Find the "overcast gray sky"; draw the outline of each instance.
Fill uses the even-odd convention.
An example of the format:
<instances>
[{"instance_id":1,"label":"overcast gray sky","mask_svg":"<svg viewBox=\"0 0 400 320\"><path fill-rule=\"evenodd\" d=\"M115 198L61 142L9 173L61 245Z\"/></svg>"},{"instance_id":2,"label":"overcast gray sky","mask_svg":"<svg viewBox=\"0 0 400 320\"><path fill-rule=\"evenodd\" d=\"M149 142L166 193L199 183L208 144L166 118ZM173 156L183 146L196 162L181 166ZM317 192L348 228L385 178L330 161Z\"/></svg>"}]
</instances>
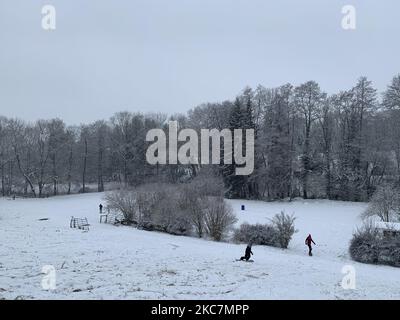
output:
<instances>
[{"instance_id":1,"label":"overcast gray sky","mask_svg":"<svg viewBox=\"0 0 400 320\"><path fill-rule=\"evenodd\" d=\"M383 90L395 74L400 73L400 0L328 0L126 0L0 0L0 115L31 120L42 118L60 117L70 124L109 118L115 112L124 110L137 111L183 112L203 102L215 102L233 98L247 85L254 87L260 84L271 88L288 82L296 84L309 80L318 80L323 90L330 93L351 87L360 75L368 76L379 90ZM41 26L41 7L46 4L54 5L57 11L57 30L45 32ZM342 5L353 4L357 10L357 28L354 32L341 29Z\"/></svg>"}]
</instances>

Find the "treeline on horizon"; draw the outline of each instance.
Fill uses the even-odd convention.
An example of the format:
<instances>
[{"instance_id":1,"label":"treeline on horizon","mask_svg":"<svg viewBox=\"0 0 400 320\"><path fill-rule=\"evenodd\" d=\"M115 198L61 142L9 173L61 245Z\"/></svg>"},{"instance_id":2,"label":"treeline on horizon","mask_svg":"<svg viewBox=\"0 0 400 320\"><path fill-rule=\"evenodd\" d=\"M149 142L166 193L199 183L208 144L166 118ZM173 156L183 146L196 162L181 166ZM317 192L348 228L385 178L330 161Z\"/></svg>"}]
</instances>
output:
<instances>
[{"instance_id":1,"label":"treeline on horizon","mask_svg":"<svg viewBox=\"0 0 400 320\"><path fill-rule=\"evenodd\" d=\"M371 81L364 77L360 78L353 88L328 96L315 81L310 81L295 87L289 83L272 89L259 86L254 89L246 87L233 101L203 104L186 113L170 116L159 113L148 114L125 112L116 113L111 119L77 126L67 126L61 119L41 120L31 123L16 118L10 119L0 116L0 152L1 196L18 195L40 197L52 195L104 191L107 184L116 187L133 187L148 183L185 183L199 175L208 175L220 177L224 184L226 197L233 198L273 200L298 197L361 201L367 201L378 186L384 183L399 184L400 177L400 75L396 75L383 93L378 93ZM235 176L235 165L148 165L145 155L150 142L145 141L147 131L156 128L165 128L168 120L177 120L180 128L205 129L255 129L255 170L250 176Z\"/></svg>"}]
</instances>

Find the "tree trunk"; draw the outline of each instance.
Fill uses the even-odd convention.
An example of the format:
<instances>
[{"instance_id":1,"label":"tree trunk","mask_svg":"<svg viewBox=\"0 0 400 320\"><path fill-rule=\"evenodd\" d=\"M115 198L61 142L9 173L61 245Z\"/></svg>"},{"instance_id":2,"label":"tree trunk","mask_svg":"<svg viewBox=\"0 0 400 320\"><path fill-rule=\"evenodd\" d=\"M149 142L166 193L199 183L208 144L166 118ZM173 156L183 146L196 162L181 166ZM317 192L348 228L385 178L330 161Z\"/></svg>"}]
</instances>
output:
<instances>
[{"instance_id":1,"label":"tree trunk","mask_svg":"<svg viewBox=\"0 0 400 320\"><path fill-rule=\"evenodd\" d=\"M310 165L310 154L309 156L310 150L310 129L311 131L310 125L307 125L306 128L305 146L304 150L303 163L303 197L304 199L308 199L308 180Z\"/></svg>"},{"instance_id":2,"label":"tree trunk","mask_svg":"<svg viewBox=\"0 0 400 320\"><path fill-rule=\"evenodd\" d=\"M127 162L125 158L124 161L124 183L126 188L128 185L128 175Z\"/></svg>"},{"instance_id":3,"label":"tree trunk","mask_svg":"<svg viewBox=\"0 0 400 320\"><path fill-rule=\"evenodd\" d=\"M26 182L29 186L33 195L35 198L37 197L35 189L32 182L28 176L24 171L22 168L20 159L19 154L16 154L16 158L18 167L21 174L25 179Z\"/></svg>"},{"instance_id":4,"label":"tree trunk","mask_svg":"<svg viewBox=\"0 0 400 320\"><path fill-rule=\"evenodd\" d=\"M68 182L68 194L71 194L71 183L72 173L71 175L72 169L73 157L72 146L70 149L68 164L68 172L67 176Z\"/></svg>"},{"instance_id":5,"label":"tree trunk","mask_svg":"<svg viewBox=\"0 0 400 320\"><path fill-rule=\"evenodd\" d=\"M40 181L38 183L39 194L39 198L42 198L43 194L43 183L44 182Z\"/></svg>"},{"instance_id":6,"label":"tree trunk","mask_svg":"<svg viewBox=\"0 0 400 320\"><path fill-rule=\"evenodd\" d=\"M55 197L58 193L58 182L56 164L56 156L54 153L52 157L53 171L53 194Z\"/></svg>"},{"instance_id":7,"label":"tree trunk","mask_svg":"<svg viewBox=\"0 0 400 320\"><path fill-rule=\"evenodd\" d=\"M9 162L9 166L8 183L8 195L11 196L13 192L12 188L13 182L13 163L14 165L13 161L11 161Z\"/></svg>"},{"instance_id":8,"label":"tree trunk","mask_svg":"<svg viewBox=\"0 0 400 320\"><path fill-rule=\"evenodd\" d=\"M83 166L82 181L82 193L85 193L86 191L86 176L87 164L88 146L87 140L85 137L84 145L85 145L84 162Z\"/></svg>"},{"instance_id":9,"label":"tree trunk","mask_svg":"<svg viewBox=\"0 0 400 320\"><path fill-rule=\"evenodd\" d=\"M1 166L1 192L3 197L4 197L6 192L5 191L5 174L4 170L5 164L4 162Z\"/></svg>"},{"instance_id":10,"label":"tree trunk","mask_svg":"<svg viewBox=\"0 0 400 320\"><path fill-rule=\"evenodd\" d=\"M295 126L294 121L295 120L291 119L291 124L289 124L290 128L289 127L290 139L290 160L289 175L290 179L288 187L288 195L291 201L293 198L293 192L294 174L293 161L295 152L294 147L294 134ZM290 120L290 116L289 114L289 118Z\"/></svg>"},{"instance_id":11,"label":"tree trunk","mask_svg":"<svg viewBox=\"0 0 400 320\"><path fill-rule=\"evenodd\" d=\"M332 195L332 179L330 162L331 162L330 156L330 152L327 152L326 157L326 190L327 198L330 199L331 199Z\"/></svg>"},{"instance_id":12,"label":"tree trunk","mask_svg":"<svg viewBox=\"0 0 400 320\"><path fill-rule=\"evenodd\" d=\"M98 154L98 192L103 192L104 190L103 172L103 152L102 148L100 148Z\"/></svg>"},{"instance_id":13,"label":"tree trunk","mask_svg":"<svg viewBox=\"0 0 400 320\"><path fill-rule=\"evenodd\" d=\"M13 180L12 182L13 174L12 170L13 168L13 163L10 159L10 162L8 164L8 191L7 189L8 196L11 196L12 192L12 186Z\"/></svg>"}]
</instances>

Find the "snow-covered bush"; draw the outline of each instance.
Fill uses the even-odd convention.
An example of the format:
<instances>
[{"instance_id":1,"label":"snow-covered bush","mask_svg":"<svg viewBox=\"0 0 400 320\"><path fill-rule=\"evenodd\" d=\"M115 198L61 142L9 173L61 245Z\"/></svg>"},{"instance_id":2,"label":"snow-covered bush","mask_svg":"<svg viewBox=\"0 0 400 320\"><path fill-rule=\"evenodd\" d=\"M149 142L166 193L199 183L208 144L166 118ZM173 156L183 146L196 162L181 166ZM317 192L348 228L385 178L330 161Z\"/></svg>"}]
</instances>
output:
<instances>
[{"instance_id":1,"label":"snow-covered bush","mask_svg":"<svg viewBox=\"0 0 400 320\"><path fill-rule=\"evenodd\" d=\"M177 186L165 184L151 184L139 187L135 191L135 195L137 199L137 207L139 219L138 228L150 231L158 231L165 232L176 235L188 235L192 229L189 218L183 214L179 207L180 190Z\"/></svg>"},{"instance_id":2,"label":"snow-covered bush","mask_svg":"<svg viewBox=\"0 0 400 320\"><path fill-rule=\"evenodd\" d=\"M165 232L175 235L189 235L192 229L192 226L190 222L187 218L186 216L181 213L179 213L173 217L175 218L171 220L170 219L169 223L165 225Z\"/></svg>"},{"instance_id":3,"label":"snow-covered bush","mask_svg":"<svg viewBox=\"0 0 400 320\"><path fill-rule=\"evenodd\" d=\"M220 241L236 221L236 218L230 206L226 204L223 198L223 181L219 178L200 174L191 182L180 186L179 191L179 209L189 220L193 228L196 235L201 238L206 234L216 241Z\"/></svg>"},{"instance_id":4,"label":"snow-covered bush","mask_svg":"<svg viewBox=\"0 0 400 320\"><path fill-rule=\"evenodd\" d=\"M259 224L251 225L247 223L242 224L239 228L234 231L233 240L240 243L252 243L258 245L264 245L278 247L286 249L294 233L297 232L294 225L295 217L286 215L283 211L279 214L276 214L272 220L271 218L271 224Z\"/></svg>"},{"instance_id":5,"label":"snow-covered bush","mask_svg":"<svg viewBox=\"0 0 400 320\"><path fill-rule=\"evenodd\" d=\"M194 228L196 235L201 238L205 231L205 227L204 218L205 214L204 207L205 198L199 196L198 191L194 185L189 184L182 187L181 189L179 201L179 208L187 217L190 221Z\"/></svg>"},{"instance_id":6,"label":"snow-covered bush","mask_svg":"<svg viewBox=\"0 0 400 320\"><path fill-rule=\"evenodd\" d=\"M378 256L378 263L381 264L389 265L397 267L400 267L400 238L398 237L396 238L388 239L384 239L381 244L379 249Z\"/></svg>"},{"instance_id":7,"label":"snow-covered bush","mask_svg":"<svg viewBox=\"0 0 400 320\"><path fill-rule=\"evenodd\" d=\"M353 237L350 243L349 252L352 259L359 262L374 264L382 264L400 267L400 237L385 237L380 231L374 227L372 223L367 223L353 234Z\"/></svg>"},{"instance_id":8,"label":"snow-covered bush","mask_svg":"<svg viewBox=\"0 0 400 320\"><path fill-rule=\"evenodd\" d=\"M148 185L144 185L139 187L134 190L134 195L136 199L136 207L138 219L138 227L149 231L157 229L154 225L154 221L156 210L157 203L161 202L161 200L167 197L166 192L163 187L163 184L150 184Z\"/></svg>"},{"instance_id":9,"label":"snow-covered bush","mask_svg":"<svg viewBox=\"0 0 400 320\"><path fill-rule=\"evenodd\" d=\"M377 216L384 222L388 222L394 219L400 219L400 190L393 185L389 184L385 184L378 187L371 199L369 205L367 209L364 213L364 217L368 217Z\"/></svg>"},{"instance_id":10,"label":"snow-covered bush","mask_svg":"<svg viewBox=\"0 0 400 320\"><path fill-rule=\"evenodd\" d=\"M378 263L378 249L380 240L380 236L378 231L371 223L367 223L363 227L356 230L350 243L349 252L353 260L366 263Z\"/></svg>"},{"instance_id":11,"label":"snow-covered bush","mask_svg":"<svg viewBox=\"0 0 400 320\"><path fill-rule=\"evenodd\" d=\"M172 234L177 235L188 235L192 229L191 222L189 218L179 207L179 201L180 197L178 188L174 187L166 187L160 192L156 195L157 201L153 207L153 217L152 221L157 225L159 230Z\"/></svg>"},{"instance_id":12,"label":"snow-covered bush","mask_svg":"<svg viewBox=\"0 0 400 320\"><path fill-rule=\"evenodd\" d=\"M275 228L270 225L266 224L257 224L253 225L246 223L242 223L239 228L234 231L233 239L235 242L248 244L251 243L257 245L278 246L278 234Z\"/></svg>"},{"instance_id":13,"label":"snow-covered bush","mask_svg":"<svg viewBox=\"0 0 400 320\"><path fill-rule=\"evenodd\" d=\"M114 210L123 214L125 220L127 224L135 223L137 218L136 215L136 198L135 193L131 190L116 190L106 193L104 199L109 209Z\"/></svg>"},{"instance_id":14,"label":"snow-covered bush","mask_svg":"<svg viewBox=\"0 0 400 320\"><path fill-rule=\"evenodd\" d=\"M230 206L226 204L221 194L217 196L209 196L218 192L202 179L194 182L180 185L164 184L152 184L144 185L134 189L126 190L120 190L108 193L105 198L108 207L119 212L123 213L126 220L137 225L139 229L151 231L158 231L165 232L176 235L190 235L194 230L197 236L201 237L206 234L216 241L220 241L236 221L236 218Z\"/></svg>"},{"instance_id":15,"label":"snow-covered bush","mask_svg":"<svg viewBox=\"0 0 400 320\"><path fill-rule=\"evenodd\" d=\"M272 220L271 219L273 227L277 232L277 241L279 242L279 246L282 248L287 248L292 237L295 232L297 232L295 228L294 222L296 218L292 215L288 215L283 212L279 213L281 214L276 214Z\"/></svg>"},{"instance_id":16,"label":"snow-covered bush","mask_svg":"<svg viewBox=\"0 0 400 320\"><path fill-rule=\"evenodd\" d=\"M229 204L226 203L223 197L209 197L206 202L206 206L204 210L205 214L204 217L204 221L206 228L207 233L213 240L217 241L221 241L224 236L233 226L237 219L233 213L232 208Z\"/></svg>"}]
</instances>

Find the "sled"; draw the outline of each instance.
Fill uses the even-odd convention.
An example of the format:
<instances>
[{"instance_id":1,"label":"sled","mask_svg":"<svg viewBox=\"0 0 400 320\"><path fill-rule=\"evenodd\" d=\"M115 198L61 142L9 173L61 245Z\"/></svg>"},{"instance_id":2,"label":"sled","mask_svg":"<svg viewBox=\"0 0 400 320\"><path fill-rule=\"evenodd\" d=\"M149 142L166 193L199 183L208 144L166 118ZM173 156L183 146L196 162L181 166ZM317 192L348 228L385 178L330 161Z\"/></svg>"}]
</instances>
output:
<instances>
[{"instance_id":1,"label":"sled","mask_svg":"<svg viewBox=\"0 0 400 320\"><path fill-rule=\"evenodd\" d=\"M254 260L250 259L246 261L247 260L236 259L235 261L249 262L254 262Z\"/></svg>"}]
</instances>

